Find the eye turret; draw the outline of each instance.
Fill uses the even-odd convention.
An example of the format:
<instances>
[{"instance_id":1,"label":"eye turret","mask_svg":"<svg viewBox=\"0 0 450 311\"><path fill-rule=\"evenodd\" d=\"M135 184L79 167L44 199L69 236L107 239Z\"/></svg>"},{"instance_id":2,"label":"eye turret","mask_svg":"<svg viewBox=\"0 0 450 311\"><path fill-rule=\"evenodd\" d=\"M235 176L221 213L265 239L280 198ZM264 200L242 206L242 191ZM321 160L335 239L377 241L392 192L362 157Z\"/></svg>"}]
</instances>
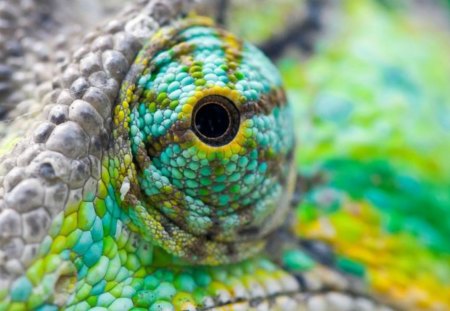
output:
<instances>
[{"instance_id":1,"label":"eye turret","mask_svg":"<svg viewBox=\"0 0 450 311\"><path fill-rule=\"evenodd\" d=\"M187 19L172 28L165 28L156 36L149 40L137 57L122 88L114 119L116 127L114 136L117 141L129 143L128 150L120 143L114 152L127 159L118 170L114 166L118 162L110 161L112 172L123 172L128 174L117 174L117 193L124 193L121 205L132 225L143 237L176 257L198 264L214 264L235 262L249 257L262 249L267 236L283 223L288 210L295 171L292 169L294 144L292 114L277 69L257 48L214 26L204 19Z\"/></svg>"},{"instance_id":2,"label":"eye turret","mask_svg":"<svg viewBox=\"0 0 450 311\"><path fill-rule=\"evenodd\" d=\"M192 130L202 141L211 146L222 146L227 144L232 141L238 132L240 123L240 115L239 111L233 102L226 97L214 95L210 95L203 98L199 101L194 109L192 116Z\"/></svg>"}]
</instances>

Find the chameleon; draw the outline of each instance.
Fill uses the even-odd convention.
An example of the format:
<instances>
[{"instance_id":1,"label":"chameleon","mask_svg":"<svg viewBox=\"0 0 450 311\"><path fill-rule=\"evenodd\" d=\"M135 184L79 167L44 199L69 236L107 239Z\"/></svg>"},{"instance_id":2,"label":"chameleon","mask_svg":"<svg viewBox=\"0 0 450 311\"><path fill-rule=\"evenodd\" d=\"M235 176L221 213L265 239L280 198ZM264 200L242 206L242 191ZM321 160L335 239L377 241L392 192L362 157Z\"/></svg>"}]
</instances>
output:
<instances>
[{"instance_id":1,"label":"chameleon","mask_svg":"<svg viewBox=\"0 0 450 311\"><path fill-rule=\"evenodd\" d=\"M428 308L419 303L413 306L377 292L369 287L355 263L345 258L334 264L332 251L326 243L300 238L306 231L314 238L314 222L298 223L292 208L297 174L295 163L297 149L292 104L287 98L278 69L257 48L214 24L210 19L189 13L192 4L169 1L140 1L87 38L64 67L61 76L53 82L42 113L32 131L23 139L9 138L12 151L6 150L3 158L2 205L0 211L0 310L416 310ZM308 206L303 206L300 213L308 213ZM371 217L369 208L360 211Z\"/></svg>"}]
</instances>

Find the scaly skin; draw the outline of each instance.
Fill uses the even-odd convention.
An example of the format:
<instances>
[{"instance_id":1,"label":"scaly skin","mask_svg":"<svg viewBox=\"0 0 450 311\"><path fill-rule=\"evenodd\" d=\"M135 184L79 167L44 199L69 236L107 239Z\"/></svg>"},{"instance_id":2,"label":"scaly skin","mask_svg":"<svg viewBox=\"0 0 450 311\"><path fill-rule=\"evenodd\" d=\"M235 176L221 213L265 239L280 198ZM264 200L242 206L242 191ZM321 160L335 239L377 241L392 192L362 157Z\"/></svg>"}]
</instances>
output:
<instances>
[{"instance_id":1,"label":"scaly skin","mask_svg":"<svg viewBox=\"0 0 450 311\"><path fill-rule=\"evenodd\" d=\"M245 297L245 287L260 286L272 288L270 295L280 295L297 290L297 284L293 278L268 260L255 256L264 246L266 236L282 223L289 206L293 172L290 168L292 162L293 136L288 108L277 72L265 57L253 47L212 26L208 20L184 20L157 32L139 53L122 85L121 94L113 112L113 133L101 159L102 167L93 191L84 190L80 202L69 203L53 220L48 234L40 245L38 253L22 276L17 277L2 293L2 309L52 309L85 310L100 307L116 310L139 308L184 310L227 303L226 288L231 287L235 299ZM214 142L204 141L192 133L193 107L208 96L218 102L228 101L236 108L235 133L226 133L231 137L224 142L220 137ZM87 102L79 101L72 104L74 119L83 118L87 122L102 120ZM41 214L34 214L38 222L46 221ZM194 265L213 265L209 267L198 267Z\"/></svg>"},{"instance_id":2,"label":"scaly skin","mask_svg":"<svg viewBox=\"0 0 450 311\"><path fill-rule=\"evenodd\" d=\"M96 307L117 310L140 308L156 310L208 308L240 301L241 305L257 297L265 298L260 289L265 286L273 299L298 291L298 285L294 278L267 259L255 255L263 249L267 235L279 227L288 211L293 172L290 168L292 162L293 138L288 106L275 69L260 52L204 20L175 21L148 37L148 41L136 57L140 42L126 31L133 18L127 17L124 34L120 34L121 26L112 27L114 49L110 48L110 37L96 38L89 49L64 70L60 89L53 92L56 104L48 107L48 121L40 123L33 136L19 144L10 156L5 158L5 206L2 210L2 269L1 310L57 309L88 310ZM193 106L207 96L234 107L233 132L212 142L207 139L200 140L191 129ZM30 154L28 159L8 165L17 153ZM115 106L111 106L121 85L121 93ZM77 65L82 75L72 73Z\"/></svg>"},{"instance_id":3,"label":"scaly skin","mask_svg":"<svg viewBox=\"0 0 450 311\"><path fill-rule=\"evenodd\" d=\"M40 124L31 141L26 140L13 151L32 155L24 161L18 160L6 175L5 208L2 212L5 241L2 245L5 256L0 310L90 310L94 309L123 310L138 308L154 310L237 309L269 306L295 309L308 303L295 277L270 260L263 250L270 234L282 224L288 212L294 172L292 168L294 141L289 109L276 69L259 51L204 19L187 19L174 22L146 38L143 48L130 34L115 34L115 50L109 51L108 37L94 40L90 48L70 65L63 75L61 90L55 92L56 104L48 108L48 121ZM209 137L199 126L209 126L202 123L194 127L196 111L202 102L207 106L210 101L221 105L229 114L230 130L221 137ZM313 271L313 261L294 252L289 266ZM119 81L121 90L114 106L108 108L118 89ZM323 285L316 276L314 288L318 292ZM23 230L17 233L17 221L22 222ZM79 68L82 77L73 74L74 68ZM30 174L22 181L19 173Z\"/></svg>"},{"instance_id":4,"label":"scaly skin","mask_svg":"<svg viewBox=\"0 0 450 311\"><path fill-rule=\"evenodd\" d=\"M143 3L117 21L104 27L74 56L51 95L42 121L33 133L4 157L4 205L0 210L0 255L0 310L279 310L323 310L327 304L337 310L390 310L367 293L361 279L344 275L315 261L302 251L297 239L284 224L287 217L294 184L294 137L290 110L276 69L257 49L202 18L182 18L177 12L169 18L169 26L153 15L157 1L150 1L142 14ZM213 137L203 128L210 126L196 117L202 107L212 103L219 104L229 115L229 130L221 137ZM182 10L175 0L164 5L175 11ZM157 24L156 31L149 30L149 20Z\"/></svg>"}]
</instances>

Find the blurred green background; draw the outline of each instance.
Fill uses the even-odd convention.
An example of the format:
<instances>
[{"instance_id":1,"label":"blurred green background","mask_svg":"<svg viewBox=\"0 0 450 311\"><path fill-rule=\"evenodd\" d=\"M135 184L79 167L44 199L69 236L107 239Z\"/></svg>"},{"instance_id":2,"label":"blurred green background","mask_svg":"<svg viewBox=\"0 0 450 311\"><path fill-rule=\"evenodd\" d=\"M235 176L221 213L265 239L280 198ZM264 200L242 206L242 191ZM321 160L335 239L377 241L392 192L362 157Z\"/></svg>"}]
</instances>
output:
<instances>
[{"instance_id":1,"label":"blurred green background","mask_svg":"<svg viewBox=\"0 0 450 311\"><path fill-rule=\"evenodd\" d=\"M227 22L233 30L265 49L276 62L282 73L290 100L295 110L299 170L303 177L318 175L322 178L305 196L297 210L298 220L295 231L302 237L325 240L333 245L342 259L353 263L379 293L397 300L409 301L411 308L450 310L450 15L450 1L397 1L393 0L327 1L234 1Z\"/></svg>"}]
</instances>

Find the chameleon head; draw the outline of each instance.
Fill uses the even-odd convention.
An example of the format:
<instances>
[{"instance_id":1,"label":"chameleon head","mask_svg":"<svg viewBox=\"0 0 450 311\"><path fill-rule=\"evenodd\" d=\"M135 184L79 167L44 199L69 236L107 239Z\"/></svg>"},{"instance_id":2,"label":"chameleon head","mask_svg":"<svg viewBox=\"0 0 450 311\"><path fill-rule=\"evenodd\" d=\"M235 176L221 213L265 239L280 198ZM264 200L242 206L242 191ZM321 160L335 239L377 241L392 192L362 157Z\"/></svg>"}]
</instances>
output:
<instances>
[{"instance_id":1,"label":"chameleon head","mask_svg":"<svg viewBox=\"0 0 450 311\"><path fill-rule=\"evenodd\" d=\"M114 115L116 141L128 141L129 150L116 150L127 159L121 168L125 177L118 177L117 187L122 189L123 199L121 205L127 210L132 228L170 253L191 262L202 264L217 264L242 260L264 248L264 238L283 223L288 208L294 173L292 168L294 141L291 113L277 69L257 48L210 24L209 20L199 19L182 21L173 28L162 29L140 52L122 88L121 96Z\"/></svg>"}]
</instances>

